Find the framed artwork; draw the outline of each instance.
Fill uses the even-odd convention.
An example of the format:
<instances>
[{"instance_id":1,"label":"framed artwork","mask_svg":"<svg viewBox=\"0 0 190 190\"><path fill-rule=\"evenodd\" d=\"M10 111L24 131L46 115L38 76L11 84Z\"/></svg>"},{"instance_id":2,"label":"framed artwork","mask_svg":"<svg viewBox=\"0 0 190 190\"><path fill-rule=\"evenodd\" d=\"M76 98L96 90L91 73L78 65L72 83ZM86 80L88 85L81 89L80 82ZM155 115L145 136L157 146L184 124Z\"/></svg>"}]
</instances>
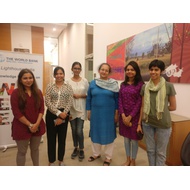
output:
<instances>
[{"instance_id":1,"label":"framed artwork","mask_svg":"<svg viewBox=\"0 0 190 190\"><path fill-rule=\"evenodd\" d=\"M164 73L164 77L169 81L175 83L190 83L190 75L188 74L190 70L190 23L166 23L135 35L115 43L107 46L107 62L111 65L113 69L113 73L111 77L117 80L124 80L124 68L127 63L132 60L136 61L139 65L144 81L149 81L149 71L148 66L151 61L155 59L160 59L166 64L166 68Z\"/></svg>"},{"instance_id":2,"label":"framed artwork","mask_svg":"<svg viewBox=\"0 0 190 190\"><path fill-rule=\"evenodd\" d=\"M109 63L112 69L112 73L111 73L110 77L119 80L123 80L124 78L123 71L125 63L125 53L126 41L125 39L110 45L107 48L107 63Z\"/></svg>"}]
</instances>

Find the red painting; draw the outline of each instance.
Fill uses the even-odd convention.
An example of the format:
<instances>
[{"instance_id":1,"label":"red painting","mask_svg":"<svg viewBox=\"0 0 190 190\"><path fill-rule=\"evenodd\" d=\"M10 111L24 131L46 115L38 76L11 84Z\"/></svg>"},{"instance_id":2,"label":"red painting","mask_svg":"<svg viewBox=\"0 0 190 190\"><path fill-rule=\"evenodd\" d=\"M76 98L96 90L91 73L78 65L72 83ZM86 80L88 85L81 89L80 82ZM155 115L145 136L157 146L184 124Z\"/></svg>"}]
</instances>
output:
<instances>
[{"instance_id":1,"label":"red painting","mask_svg":"<svg viewBox=\"0 0 190 190\"><path fill-rule=\"evenodd\" d=\"M172 46L171 61L170 78L170 82L177 83L190 83L190 73L189 75L190 69L190 23L184 23L186 24L180 23L175 23L173 26L173 33Z\"/></svg>"},{"instance_id":2,"label":"red painting","mask_svg":"<svg viewBox=\"0 0 190 190\"><path fill-rule=\"evenodd\" d=\"M131 41L133 37L132 37L125 39L115 43L108 46L107 47L107 63L109 63L112 69L112 73L111 73L110 77L115 79L118 80L124 80L124 67L126 63L126 44L127 44Z\"/></svg>"}]
</instances>

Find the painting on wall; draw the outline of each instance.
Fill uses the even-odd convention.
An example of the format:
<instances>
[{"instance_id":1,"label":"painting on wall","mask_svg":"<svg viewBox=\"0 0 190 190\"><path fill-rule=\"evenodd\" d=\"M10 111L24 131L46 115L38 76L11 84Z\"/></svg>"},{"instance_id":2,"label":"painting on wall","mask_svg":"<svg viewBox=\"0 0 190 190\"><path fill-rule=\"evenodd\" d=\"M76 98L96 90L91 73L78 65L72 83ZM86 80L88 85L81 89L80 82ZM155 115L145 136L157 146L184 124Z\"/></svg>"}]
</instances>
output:
<instances>
[{"instance_id":1,"label":"painting on wall","mask_svg":"<svg viewBox=\"0 0 190 190\"><path fill-rule=\"evenodd\" d=\"M119 80L124 80L123 70L125 63L125 47L126 41L125 39L110 45L107 48L107 63L109 63L112 69L112 71L110 77Z\"/></svg>"},{"instance_id":2,"label":"painting on wall","mask_svg":"<svg viewBox=\"0 0 190 190\"><path fill-rule=\"evenodd\" d=\"M190 83L190 73L189 75L190 69L190 23L183 23L185 24L179 23L175 23L173 26L173 31L172 48L171 59L171 63L170 67L167 68L166 71L168 70L168 75L170 78L170 82L177 83Z\"/></svg>"},{"instance_id":3,"label":"painting on wall","mask_svg":"<svg viewBox=\"0 0 190 190\"><path fill-rule=\"evenodd\" d=\"M149 81L149 73L148 66L151 61L155 59L160 59L164 61L166 65L166 69L164 75L163 75L168 81L177 83L190 83L190 76L188 73L190 69L190 51L190 24L188 23L185 24L181 23L174 24L172 23L166 23L145 31L136 35L130 37L120 41L114 44L107 46L107 62L110 63L113 68L113 72L112 77L118 80L124 80L124 67L128 62L132 60L136 61L139 65L144 81ZM122 48L120 47L122 43Z\"/></svg>"}]
</instances>

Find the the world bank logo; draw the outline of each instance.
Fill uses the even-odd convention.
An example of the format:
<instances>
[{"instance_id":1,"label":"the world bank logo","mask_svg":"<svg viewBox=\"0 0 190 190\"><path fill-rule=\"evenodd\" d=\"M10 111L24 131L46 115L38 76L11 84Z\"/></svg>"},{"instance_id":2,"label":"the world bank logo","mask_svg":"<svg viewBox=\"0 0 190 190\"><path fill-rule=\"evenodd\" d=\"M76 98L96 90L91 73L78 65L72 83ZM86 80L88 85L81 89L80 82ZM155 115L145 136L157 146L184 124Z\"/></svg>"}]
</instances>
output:
<instances>
[{"instance_id":1,"label":"the world bank logo","mask_svg":"<svg viewBox=\"0 0 190 190\"><path fill-rule=\"evenodd\" d=\"M1 53L0 56L0 63L5 62L5 58Z\"/></svg>"}]
</instances>

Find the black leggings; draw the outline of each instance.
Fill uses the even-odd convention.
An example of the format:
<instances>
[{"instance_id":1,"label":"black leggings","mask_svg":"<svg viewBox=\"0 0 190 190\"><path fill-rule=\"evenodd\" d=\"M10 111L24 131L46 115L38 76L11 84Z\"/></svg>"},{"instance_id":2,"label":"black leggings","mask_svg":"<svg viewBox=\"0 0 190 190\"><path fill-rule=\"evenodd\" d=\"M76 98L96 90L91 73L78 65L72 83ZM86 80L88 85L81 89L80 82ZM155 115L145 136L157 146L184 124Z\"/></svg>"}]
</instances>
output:
<instances>
[{"instance_id":1,"label":"black leggings","mask_svg":"<svg viewBox=\"0 0 190 190\"><path fill-rule=\"evenodd\" d=\"M66 138L68 125L69 116L67 116L66 120L65 118L65 122L61 124L56 126L54 125L54 121L57 117L57 116L53 114L48 110L47 110L45 119L46 121L46 125L47 131L46 129L47 138L48 156L49 162L51 163L55 162L56 158L56 140L58 135L58 160L62 162L65 154ZM63 111L62 109L61 111Z\"/></svg>"}]
</instances>

